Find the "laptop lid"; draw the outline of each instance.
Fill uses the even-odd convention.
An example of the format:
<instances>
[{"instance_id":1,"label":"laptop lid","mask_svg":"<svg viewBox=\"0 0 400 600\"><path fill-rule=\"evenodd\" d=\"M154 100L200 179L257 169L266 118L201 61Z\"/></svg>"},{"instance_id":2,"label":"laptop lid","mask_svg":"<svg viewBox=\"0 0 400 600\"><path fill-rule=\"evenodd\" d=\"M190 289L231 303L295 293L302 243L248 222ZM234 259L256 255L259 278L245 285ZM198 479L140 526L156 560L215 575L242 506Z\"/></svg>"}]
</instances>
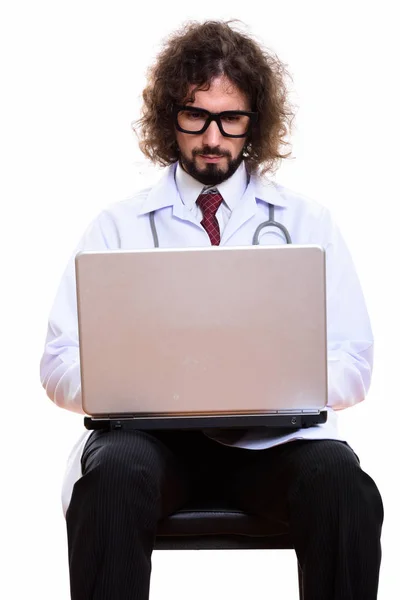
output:
<instances>
[{"instance_id":1,"label":"laptop lid","mask_svg":"<svg viewBox=\"0 0 400 600\"><path fill-rule=\"evenodd\" d=\"M327 405L327 357L325 279L325 252L318 246L286 246L220 247L94 252L81 252L76 257L76 274L83 409L90 416L131 415L207 415L318 411Z\"/></svg>"}]
</instances>

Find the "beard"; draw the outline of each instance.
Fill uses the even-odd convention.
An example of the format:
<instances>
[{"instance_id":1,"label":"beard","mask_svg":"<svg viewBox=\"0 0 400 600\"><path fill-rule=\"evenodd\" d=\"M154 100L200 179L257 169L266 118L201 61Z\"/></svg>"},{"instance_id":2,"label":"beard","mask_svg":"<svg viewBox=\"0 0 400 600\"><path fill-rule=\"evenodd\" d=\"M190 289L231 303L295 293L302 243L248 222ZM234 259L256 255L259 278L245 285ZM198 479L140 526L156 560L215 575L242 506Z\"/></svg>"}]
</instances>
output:
<instances>
[{"instance_id":1,"label":"beard","mask_svg":"<svg viewBox=\"0 0 400 600\"><path fill-rule=\"evenodd\" d=\"M194 149L192 152L192 158L188 158L181 151L180 156L180 163L184 170L195 179L204 185L211 186L215 186L220 184L232 176L243 161L243 151L239 153L238 157L233 159L230 152L221 150L217 147L204 146L202 149ZM221 169L219 165L215 163L207 163L203 169L199 169L196 164L195 157L198 155L203 155L224 156L227 160L227 168Z\"/></svg>"}]
</instances>

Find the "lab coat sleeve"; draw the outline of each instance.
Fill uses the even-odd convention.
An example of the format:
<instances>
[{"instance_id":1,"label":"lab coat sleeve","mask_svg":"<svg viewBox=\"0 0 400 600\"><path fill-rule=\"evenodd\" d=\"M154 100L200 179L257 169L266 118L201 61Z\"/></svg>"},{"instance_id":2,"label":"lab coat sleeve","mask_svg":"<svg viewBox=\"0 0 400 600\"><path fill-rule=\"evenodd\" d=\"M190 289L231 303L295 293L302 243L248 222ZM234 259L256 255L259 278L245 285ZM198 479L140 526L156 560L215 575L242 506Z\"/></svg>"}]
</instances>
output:
<instances>
[{"instance_id":1,"label":"lab coat sleeve","mask_svg":"<svg viewBox=\"0 0 400 600\"><path fill-rule=\"evenodd\" d=\"M56 405L80 414L84 414L82 406L77 313L75 273L75 256L78 251L89 250L106 250L118 247L118 237L111 220L105 211L91 224L85 233L70 259L62 277L50 314L44 351L40 365L40 375L42 384L48 396Z\"/></svg>"},{"instance_id":2,"label":"lab coat sleeve","mask_svg":"<svg viewBox=\"0 0 400 600\"><path fill-rule=\"evenodd\" d=\"M324 233L326 257L328 360L328 406L338 410L354 405L364 400L370 385L373 362L373 336L367 309L364 297L351 255L337 226L327 212L321 229Z\"/></svg>"}]
</instances>

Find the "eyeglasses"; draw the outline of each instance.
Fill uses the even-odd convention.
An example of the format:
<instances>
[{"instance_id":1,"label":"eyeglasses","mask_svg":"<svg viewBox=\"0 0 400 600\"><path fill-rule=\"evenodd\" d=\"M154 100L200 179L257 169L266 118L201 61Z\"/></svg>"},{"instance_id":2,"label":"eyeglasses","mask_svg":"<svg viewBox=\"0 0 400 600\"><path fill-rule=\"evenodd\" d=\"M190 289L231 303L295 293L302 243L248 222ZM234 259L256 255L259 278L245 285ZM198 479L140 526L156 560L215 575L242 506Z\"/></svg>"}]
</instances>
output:
<instances>
[{"instance_id":1,"label":"eyeglasses","mask_svg":"<svg viewBox=\"0 0 400 600\"><path fill-rule=\"evenodd\" d=\"M201 134L205 132L212 121L216 122L220 131L223 136L234 138L241 138L247 135L251 127L257 120L258 115L256 112L240 111L226 111L218 113L211 113L210 111L192 106L174 106L174 116L176 129L184 133L193 134Z\"/></svg>"}]
</instances>

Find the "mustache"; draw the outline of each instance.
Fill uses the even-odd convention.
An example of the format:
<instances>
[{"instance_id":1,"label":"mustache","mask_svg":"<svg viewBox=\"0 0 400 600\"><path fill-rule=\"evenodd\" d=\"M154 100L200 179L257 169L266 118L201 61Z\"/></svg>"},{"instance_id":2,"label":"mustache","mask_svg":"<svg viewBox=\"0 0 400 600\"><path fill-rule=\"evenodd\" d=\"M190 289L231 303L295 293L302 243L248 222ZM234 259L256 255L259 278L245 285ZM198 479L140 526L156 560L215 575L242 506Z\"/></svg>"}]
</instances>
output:
<instances>
[{"instance_id":1,"label":"mustache","mask_svg":"<svg viewBox=\"0 0 400 600\"><path fill-rule=\"evenodd\" d=\"M229 151L220 149L217 145L217 147L213 147L206 145L202 147L204 148L197 148L193 149L192 154L193 156L200 155L206 155L231 158L231 154Z\"/></svg>"}]
</instances>

